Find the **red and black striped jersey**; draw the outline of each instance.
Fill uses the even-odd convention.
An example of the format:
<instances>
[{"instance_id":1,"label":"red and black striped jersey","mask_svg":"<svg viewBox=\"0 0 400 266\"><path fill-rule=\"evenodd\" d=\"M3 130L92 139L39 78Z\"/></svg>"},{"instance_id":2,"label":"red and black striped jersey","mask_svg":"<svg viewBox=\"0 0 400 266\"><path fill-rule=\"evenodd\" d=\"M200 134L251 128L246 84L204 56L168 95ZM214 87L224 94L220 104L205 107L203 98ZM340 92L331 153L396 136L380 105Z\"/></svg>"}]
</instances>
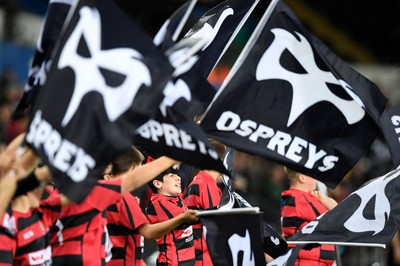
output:
<instances>
[{"instance_id":1,"label":"red and black striped jersey","mask_svg":"<svg viewBox=\"0 0 400 266\"><path fill-rule=\"evenodd\" d=\"M168 266L193 266L195 262L195 253L193 243L193 232L192 225L182 224L161 238L156 239L159 253L157 260L157 265ZM151 223L156 223L166 221L184 212L186 208L180 196L168 196L157 194L153 194L151 200L146 209L146 213L148 218Z\"/></svg>"},{"instance_id":2,"label":"red and black striped jersey","mask_svg":"<svg viewBox=\"0 0 400 266\"><path fill-rule=\"evenodd\" d=\"M69 265L80 266L105 265L106 249L105 245L106 241L106 209L111 205L119 201L122 197L120 193L121 189L121 177L109 180L99 180L92 190L80 204L72 203L62 208L62 214L60 218L53 227L51 231L51 243L53 251L53 265Z\"/></svg>"},{"instance_id":3,"label":"red and black striped jersey","mask_svg":"<svg viewBox=\"0 0 400 266\"><path fill-rule=\"evenodd\" d=\"M32 208L27 212L21 212L13 210L12 214L15 224L15 229L14 227L16 248L14 259L14 265L50 265L51 261L50 228L60 216L61 208L61 201L59 193L54 193L46 199L41 201L38 208Z\"/></svg>"},{"instance_id":4,"label":"red and black striped jersey","mask_svg":"<svg viewBox=\"0 0 400 266\"><path fill-rule=\"evenodd\" d=\"M215 179L210 175L203 171L197 174L189 185L188 189L184 196L185 203L189 209L202 210L206 210L215 209L219 206L222 194L222 192L218 186ZM194 243L196 255L196 266L206 266L213 265L206 243L205 239L203 235L202 224L199 222L193 225L194 239Z\"/></svg>"},{"instance_id":5,"label":"red and black striped jersey","mask_svg":"<svg viewBox=\"0 0 400 266\"><path fill-rule=\"evenodd\" d=\"M139 205L137 198L128 193L123 196L122 200L115 204L107 208L107 228L111 240L112 246L111 252L112 256L110 261L105 264L109 266L117 266L134 265L139 266L144 265L143 255L144 253L144 237L137 232L137 228L144 224L150 223Z\"/></svg>"},{"instance_id":6,"label":"red and black striped jersey","mask_svg":"<svg viewBox=\"0 0 400 266\"><path fill-rule=\"evenodd\" d=\"M0 266L9 266L13 265L15 252L16 248L16 242L14 237L15 235L15 221L12 215L11 205L9 205L6 211L3 215L0 220Z\"/></svg>"},{"instance_id":7,"label":"red and black striped jersey","mask_svg":"<svg viewBox=\"0 0 400 266\"><path fill-rule=\"evenodd\" d=\"M283 235L286 238L291 236L304 227L305 225L314 220L320 215L327 211L326 207L320 202L318 198L309 193L292 188L281 192L281 223ZM321 245L321 246L308 250L301 250L295 265L333 265L335 258L334 245Z\"/></svg>"}]
</instances>

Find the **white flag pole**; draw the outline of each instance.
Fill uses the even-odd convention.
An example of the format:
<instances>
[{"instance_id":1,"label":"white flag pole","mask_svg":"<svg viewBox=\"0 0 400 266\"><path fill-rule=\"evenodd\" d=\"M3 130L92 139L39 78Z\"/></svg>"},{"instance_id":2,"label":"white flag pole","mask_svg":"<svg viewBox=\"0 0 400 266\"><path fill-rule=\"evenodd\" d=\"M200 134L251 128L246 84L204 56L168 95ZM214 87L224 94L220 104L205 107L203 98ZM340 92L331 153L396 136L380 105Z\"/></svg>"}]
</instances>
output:
<instances>
[{"instance_id":1,"label":"white flag pole","mask_svg":"<svg viewBox=\"0 0 400 266\"><path fill-rule=\"evenodd\" d=\"M209 210L199 211L197 214L198 217L202 217L214 215L218 215L235 214L258 214L261 212L260 211L259 207L252 207L250 208L238 208L222 210L216 209L218 210Z\"/></svg>"},{"instance_id":2,"label":"white flag pole","mask_svg":"<svg viewBox=\"0 0 400 266\"><path fill-rule=\"evenodd\" d=\"M333 242L325 241L287 241L287 244L299 245L304 244L319 244L326 245L324 244L330 245L349 246L353 246L372 247L377 247L386 248L386 246L385 244L375 243L367 243L347 242L337 242L331 241Z\"/></svg>"},{"instance_id":3,"label":"white flag pole","mask_svg":"<svg viewBox=\"0 0 400 266\"><path fill-rule=\"evenodd\" d=\"M259 0L256 0L246 14L238 25L234 32L231 36L219 57L212 69L213 70L220 60L225 53L242 27L247 20L250 15L256 6L258 4Z\"/></svg>"},{"instance_id":4,"label":"white flag pole","mask_svg":"<svg viewBox=\"0 0 400 266\"><path fill-rule=\"evenodd\" d=\"M200 120L200 124L203 118L207 113L213 104L219 96L223 90L230 81L244 61L247 57L251 49L254 45L258 39L264 29L267 22L273 11L280 0L272 0L256 27L245 46L232 67L232 68L211 102L202 116Z\"/></svg>"},{"instance_id":5,"label":"white flag pole","mask_svg":"<svg viewBox=\"0 0 400 266\"><path fill-rule=\"evenodd\" d=\"M197 1L198 0L191 0L191 2L188 7L188 8L185 13L183 17L175 31L172 37L173 42L176 42L177 39L180 33L181 33L184 26L192 11Z\"/></svg>"}]
</instances>

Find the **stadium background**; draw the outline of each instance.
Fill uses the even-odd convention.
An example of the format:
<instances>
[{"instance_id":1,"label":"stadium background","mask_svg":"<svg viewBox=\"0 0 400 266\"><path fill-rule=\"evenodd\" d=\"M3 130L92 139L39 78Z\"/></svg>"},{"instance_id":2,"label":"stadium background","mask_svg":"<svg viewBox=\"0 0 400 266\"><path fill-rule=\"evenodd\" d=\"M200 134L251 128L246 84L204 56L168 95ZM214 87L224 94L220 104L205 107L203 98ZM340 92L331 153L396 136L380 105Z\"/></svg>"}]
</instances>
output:
<instances>
[{"instance_id":1,"label":"stadium background","mask_svg":"<svg viewBox=\"0 0 400 266\"><path fill-rule=\"evenodd\" d=\"M384 0L380 1L364 0L341 1L327 0L286 0L286 2L309 29L351 65L376 83L389 99L389 105L394 106L400 103L400 54L398 50L400 43L400 0ZM30 63L43 18L48 4L48 0L0 0L0 92L9 94L16 102L20 96L27 77ZM253 205L258 206L264 211L266 221L276 228L279 229L279 204L280 192L287 187L281 166L262 158L238 152L235 158L235 166L237 191ZM389 151L383 139L380 135L368 152L331 194L340 201L367 180L385 173L392 168ZM153 37L165 20L182 4L184 0L148 0L144 1L124 0L116 0L125 11ZM262 0L216 69L209 78L217 88L223 80L269 2ZM393 265L390 249L356 248L343 248L341 252L343 265ZM208 9L223 1L217 0L199 0L183 32L187 31ZM6 117L1 123L9 123ZM12 133L8 132L8 138L12 138ZM363 262L358 260L364 258Z\"/></svg>"}]
</instances>

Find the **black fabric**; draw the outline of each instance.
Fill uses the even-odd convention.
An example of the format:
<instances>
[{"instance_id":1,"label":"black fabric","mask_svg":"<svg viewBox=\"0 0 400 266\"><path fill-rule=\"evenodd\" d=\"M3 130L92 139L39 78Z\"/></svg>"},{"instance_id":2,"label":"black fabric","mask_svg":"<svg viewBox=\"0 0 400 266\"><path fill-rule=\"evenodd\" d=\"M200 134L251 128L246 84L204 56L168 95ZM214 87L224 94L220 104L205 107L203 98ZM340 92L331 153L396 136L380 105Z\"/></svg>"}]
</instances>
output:
<instances>
[{"instance_id":1,"label":"black fabric","mask_svg":"<svg viewBox=\"0 0 400 266\"><path fill-rule=\"evenodd\" d=\"M54 2L49 3L44 22L40 34L41 38L37 42L41 49L36 49L34 55L30 69L27 83L25 86L24 93L21 99L13 113L12 117L15 121L28 113L35 102L36 97L41 87L44 83L49 70L49 61L53 51L53 49L59 36L70 8L70 4L66 2L61 3L52 1Z\"/></svg>"},{"instance_id":2,"label":"black fabric","mask_svg":"<svg viewBox=\"0 0 400 266\"><path fill-rule=\"evenodd\" d=\"M199 20L179 42L170 48L173 50L188 44L197 45L199 36L204 27L213 27L212 35L202 49L192 56L193 65L189 70L183 69L180 74L176 76L170 85L174 87L174 92L186 92L175 101L173 105L162 112L157 113L153 120L142 127L135 139L139 145L155 152L159 152L201 169L213 169L224 173L228 173L220 162L216 152L208 141L206 135L193 121L194 117L204 112L216 93L215 89L206 80L237 33L241 25L254 8L257 1L228 0L221 3L204 14ZM151 132L157 132L157 134L150 135ZM183 68L187 67L183 64Z\"/></svg>"},{"instance_id":3,"label":"black fabric","mask_svg":"<svg viewBox=\"0 0 400 266\"><path fill-rule=\"evenodd\" d=\"M20 178L17 183L17 188L13 198L15 198L28 192L32 190L40 185L40 183L37 178L34 172L33 172L21 180Z\"/></svg>"}]
</instances>

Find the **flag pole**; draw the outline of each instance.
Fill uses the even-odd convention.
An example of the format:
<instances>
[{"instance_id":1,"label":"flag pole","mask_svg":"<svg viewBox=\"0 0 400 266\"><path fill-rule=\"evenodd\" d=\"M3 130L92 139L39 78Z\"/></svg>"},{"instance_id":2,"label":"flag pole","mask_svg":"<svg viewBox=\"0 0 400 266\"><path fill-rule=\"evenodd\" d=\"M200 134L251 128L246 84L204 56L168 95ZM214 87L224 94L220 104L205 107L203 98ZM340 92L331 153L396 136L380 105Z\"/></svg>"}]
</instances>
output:
<instances>
[{"instance_id":1,"label":"flag pole","mask_svg":"<svg viewBox=\"0 0 400 266\"><path fill-rule=\"evenodd\" d=\"M318 180L317 183L317 190L321 192L323 195L328 196L327 186L322 182ZM340 253L339 247L338 245L334 245L336 261L336 266L342 266L341 258Z\"/></svg>"},{"instance_id":2,"label":"flag pole","mask_svg":"<svg viewBox=\"0 0 400 266\"><path fill-rule=\"evenodd\" d=\"M176 42L177 39L182 30L194 7L197 2L197 0L191 0L191 2L188 7L183 17L175 31L172 37L173 42Z\"/></svg>"},{"instance_id":3,"label":"flag pole","mask_svg":"<svg viewBox=\"0 0 400 266\"><path fill-rule=\"evenodd\" d=\"M261 18L255 29L247 42L245 46L232 67L232 68L211 102L204 113L200 119L200 123L207 113L213 104L236 73L239 68L243 63L243 62L247 57L253 45L254 45L264 29L267 22L273 11L280 0L272 0L267 9Z\"/></svg>"},{"instance_id":4,"label":"flag pole","mask_svg":"<svg viewBox=\"0 0 400 266\"><path fill-rule=\"evenodd\" d=\"M213 70L220 60L225 53L228 48L231 44L242 27L247 20L250 15L259 2L259 0L256 0L252 6L248 11L239 24L232 35L231 36L231 37L224 48L214 66L212 69ZM211 71L210 72L211 74Z\"/></svg>"},{"instance_id":5,"label":"flag pole","mask_svg":"<svg viewBox=\"0 0 400 266\"><path fill-rule=\"evenodd\" d=\"M371 247L375 247L386 248L386 246L385 244L375 243L365 243L345 242L337 242L331 241L333 242L327 241L287 241L287 244L299 245L304 244L318 244L325 245L325 244L329 245L350 246Z\"/></svg>"},{"instance_id":6,"label":"flag pole","mask_svg":"<svg viewBox=\"0 0 400 266\"><path fill-rule=\"evenodd\" d=\"M221 209L213 210L209 210L199 211L197 214L198 217L203 217L213 215L217 215L236 214L258 214L261 212L260 211L259 207L250 207L246 208L239 208L229 209L219 210Z\"/></svg>"}]
</instances>

